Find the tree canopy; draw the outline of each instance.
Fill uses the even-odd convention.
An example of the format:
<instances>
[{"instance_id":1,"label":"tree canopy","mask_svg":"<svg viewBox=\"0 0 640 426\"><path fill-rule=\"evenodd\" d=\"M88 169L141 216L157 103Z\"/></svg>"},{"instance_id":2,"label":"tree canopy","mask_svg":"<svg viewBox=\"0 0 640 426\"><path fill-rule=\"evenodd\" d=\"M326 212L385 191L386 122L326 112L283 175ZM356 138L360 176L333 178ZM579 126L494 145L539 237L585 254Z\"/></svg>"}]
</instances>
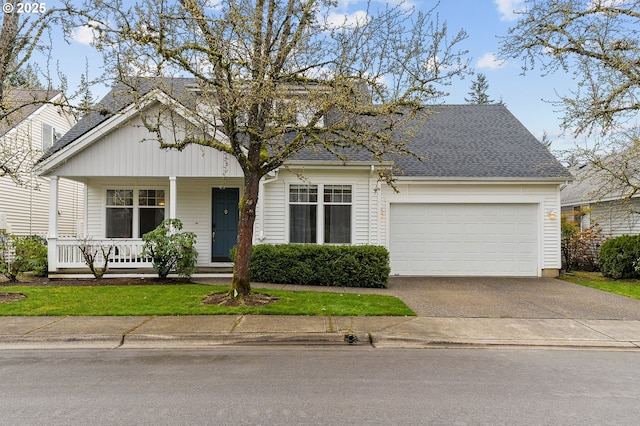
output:
<instances>
[{"instance_id":1,"label":"tree canopy","mask_svg":"<svg viewBox=\"0 0 640 426\"><path fill-rule=\"evenodd\" d=\"M52 8L36 14L2 13L2 25L0 29L0 136L17 124L25 117L25 110L33 106L38 106L50 102L51 93L45 89L51 88L51 83L45 87L41 81L38 67L32 63L33 53L46 50L48 46L43 41L43 36L56 19L58 10ZM27 145L4 137L0 143L0 176L8 176L20 183L19 174L32 155ZM6 0L5 5L14 5L19 2L15 0ZM29 92L27 97L25 90Z\"/></svg>"},{"instance_id":2,"label":"tree canopy","mask_svg":"<svg viewBox=\"0 0 640 426\"><path fill-rule=\"evenodd\" d=\"M562 0L546 1L528 0L516 24L504 39L500 55L504 58L519 58L523 60L523 71L526 72L537 66L547 73L558 71L572 73L578 87L566 94L560 94L558 105L564 111L563 126L577 134L611 130L628 119L635 119L640 106L640 42L637 31L640 26L640 0Z\"/></svg>"},{"instance_id":3,"label":"tree canopy","mask_svg":"<svg viewBox=\"0 0 640 426\"><path fill-rule=\"evenodd\" d=\"M156 116L144 116L145 124L164 148L182 149L186 144L197 144L232 154L243 169L245 179L232 292L244 295L250 292L248 269L260 178L304 150L327 150L345 162L355 150L369 152L372 158L382 162L386 155L410 154L405 145L410 137L405 124L425 113L425 106L439 101L453 78L468 72L467 54L456 47L467 35L461 30L451 36L434 9L428 14L417 13L406 5L384 6L370 2L364 14L338 17L335 0L221 0L215 3L205 0L142 0L127 8L124 2L93 0L73 12L96 32L96 46L104 52L108 66L135 98L140 82L152 77L193 77L190 95L197 94L196 118L208 132L171 133L171 108L157 110ZM175 99L180 104L189 106L190 100Z\"/></svg>"}]
</instances>

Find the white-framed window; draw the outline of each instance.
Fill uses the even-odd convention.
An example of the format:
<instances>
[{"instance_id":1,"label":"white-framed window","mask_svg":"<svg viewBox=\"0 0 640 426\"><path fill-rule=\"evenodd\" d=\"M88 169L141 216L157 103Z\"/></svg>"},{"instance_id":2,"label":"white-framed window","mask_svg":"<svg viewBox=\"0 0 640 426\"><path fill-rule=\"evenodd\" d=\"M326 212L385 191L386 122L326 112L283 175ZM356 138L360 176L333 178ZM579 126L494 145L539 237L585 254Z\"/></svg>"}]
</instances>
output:
<instances>
[{"instance_id":1,"label":"white-framed window","mask_svg":"<svg viewBox=\"0 0 640 426\"><path fill-rule=\"evenodd\" d=\"M291 185L289 189L289 240L293 243L317 243L318 211L318 189L317 185Z\"/></svg>"},{"instance_id":2,"label":"white-framed window","mask_svg":"<svg viewBox=\"0 0 640 426\"><path fill-rule=\"evenodd\" d=\"M352 185L307 185L291 184L289 188L289 242L294 243L343 244L350 244L352 235Z\"/></svg>"},{"instance_id":3,"label":"white-framed window","mask_svg":"<svg viewBox=\"0 0 640 426\"><path fill-rule=\"evenodd\" d=\"M46 123L42 123L42 148L43 152L48 150L52 146L60 139L61 133L57 131L52 125Z\"/></svg>"},{"instance_id":4,"label":"white-framed window","mask_svg":"<svg viewBox=\"0 0 640 426\"><path fill-rule=\"evenodd\" d=\"M324 194L324 243L329 244L351 244L351 222L352 190L351 185L325 185L323 190Z\"/></svg>"},{"instance_id":5,"label":"white-framed window","mask_svg":"<svg viewBox=\"0 0 640 426\"><path fill-rule=\"evenodd\" d=\"M105 237L110 238L140 238L146 233L156 228L165 219L165 189L106 189L106 230Z\"/></svg>"}]
</instances>

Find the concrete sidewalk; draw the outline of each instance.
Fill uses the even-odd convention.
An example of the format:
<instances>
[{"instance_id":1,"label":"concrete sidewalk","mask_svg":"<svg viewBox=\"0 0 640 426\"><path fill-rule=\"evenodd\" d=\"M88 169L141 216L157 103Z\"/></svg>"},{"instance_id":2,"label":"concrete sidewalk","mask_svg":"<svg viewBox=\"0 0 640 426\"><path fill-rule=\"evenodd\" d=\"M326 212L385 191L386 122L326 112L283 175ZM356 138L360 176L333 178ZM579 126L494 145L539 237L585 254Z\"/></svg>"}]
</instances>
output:
<instances>
[{"instance_id":1,"label":"concrete sidewalk","mask_svg":"<svg viewBox=\"0 0 640 426\"><path fill-rule=\"evenodd\" d=\"M297 344L371 345L378 348L391 347L424 348L469 345L483 346L500 345L556 347L590 347L640 349L640 321L552 319L455 318L417 317L333 317L245 316L217 315L213 316L134 317L0 317L0 349L18 348L23 349L48 348L106 348L210 347L224 345Z\"/></svg>"},{"instance_id":2,"label":"concrete sidewalk","mask_svg":"<svg viewBox=\"0 0 640 426\"><path fill-rule=\"evenodd\" d=\"M416 317L261 316L254 315L88 317L0 317L0 348L56 348L60 347L125 348L164 347L204 347L246 344L308 344L371 345L375 347L439 347L469 345L485 346L494 345L561 347L640 348L640 301L553 279L531 278L407 278L392 277L388 289L337 288L255 284L254 288L275 288L384 294L399 297L416 313Z\"/></svg>"}]
</instances>

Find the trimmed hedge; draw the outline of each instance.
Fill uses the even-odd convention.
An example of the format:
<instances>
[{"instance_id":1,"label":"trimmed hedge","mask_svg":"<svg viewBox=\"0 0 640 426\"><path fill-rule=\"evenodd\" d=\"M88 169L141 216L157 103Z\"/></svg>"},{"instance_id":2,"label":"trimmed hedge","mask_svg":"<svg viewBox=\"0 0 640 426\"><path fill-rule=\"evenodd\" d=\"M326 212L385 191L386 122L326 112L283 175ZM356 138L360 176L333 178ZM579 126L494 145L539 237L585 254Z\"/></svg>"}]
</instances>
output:
<instances>
[{"instance_id":1,"label":"trimmed hedge","mask_svg":"<svg viewBox=\"0 0 640 426\"><path fill-rule=\"evenodd\" d=\"M640 277L640 265L638 261L640 258L640 236L636 235L632 236L628 235L624 235L607 240L602 244L599 255L599 263L602 274L606 277L617 279L628 278L636 278Z\"/></svg>"},{"instance_id":2,"label":"trimmed hedge","mask_svg":"<svg viewBox=\"0 0 640 426\"><path fill-rule=\"evenodd\" d=\"M250 273L252 281L274 283L327 286L387 288L390 271L389 260L389 254L386 248L379 246L327 246L311 244L289 244L273 245L263 244L254 246L251 259Z\"/></svg>"}]
</instances>

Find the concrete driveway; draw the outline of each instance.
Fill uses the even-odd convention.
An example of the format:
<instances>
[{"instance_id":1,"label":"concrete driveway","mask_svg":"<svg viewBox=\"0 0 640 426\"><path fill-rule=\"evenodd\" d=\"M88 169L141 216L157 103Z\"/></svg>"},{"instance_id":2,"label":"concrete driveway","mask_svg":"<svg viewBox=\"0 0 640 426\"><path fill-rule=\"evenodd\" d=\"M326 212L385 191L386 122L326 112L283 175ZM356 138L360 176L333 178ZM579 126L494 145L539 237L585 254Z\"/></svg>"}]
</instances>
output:
<instances>
[{"instance_id":1,"label":"concrete driveway","mask_svg":"<svg viewBox=\"0 0 640 426\"><path fill-rule=\"evenodd\" d=\"M388 290L382 293L395 295L405 302L420 317L484 318L579 319L622 320L640 320L640 300L633 299L550 278L504 278L468 277L391 277Z\"/></svg>"}]
</instances>

